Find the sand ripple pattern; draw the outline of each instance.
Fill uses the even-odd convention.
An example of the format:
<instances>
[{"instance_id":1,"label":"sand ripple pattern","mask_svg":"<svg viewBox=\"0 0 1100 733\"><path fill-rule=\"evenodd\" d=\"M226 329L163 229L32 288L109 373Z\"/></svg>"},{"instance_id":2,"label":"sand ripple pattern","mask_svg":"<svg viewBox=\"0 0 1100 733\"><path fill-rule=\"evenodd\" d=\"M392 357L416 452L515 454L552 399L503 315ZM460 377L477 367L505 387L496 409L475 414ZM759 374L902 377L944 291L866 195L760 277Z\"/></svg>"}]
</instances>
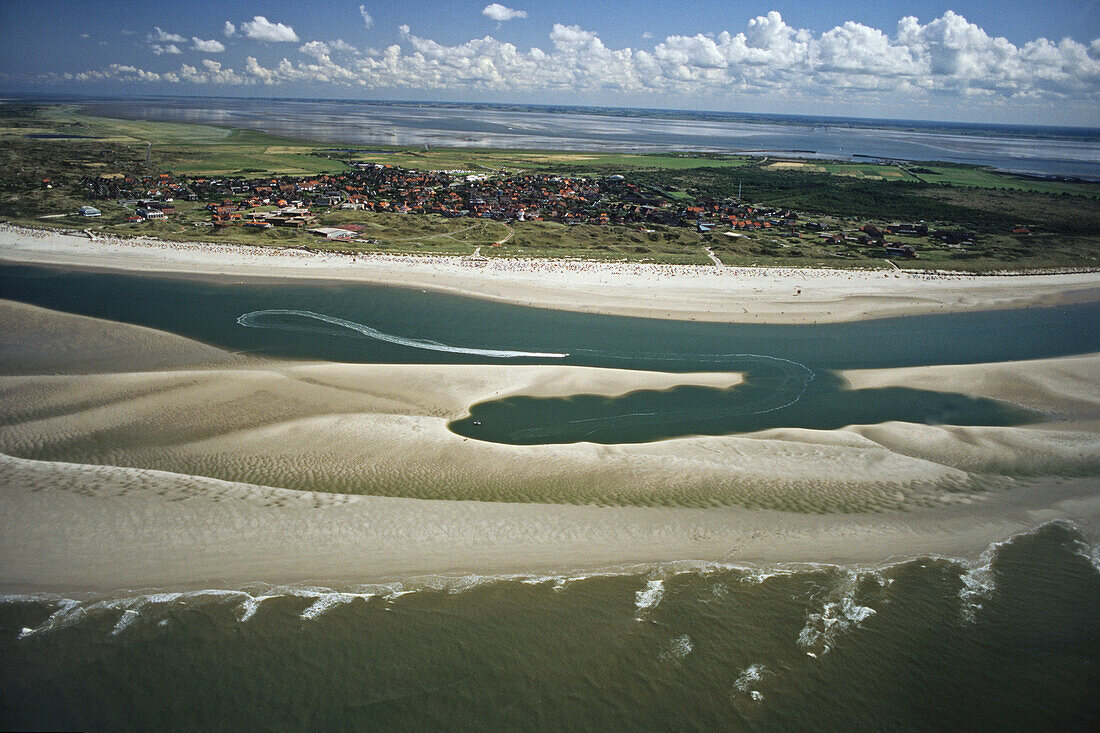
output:
<instances>
[{"instance_id":1,"label":"sand ripple pattern","mask_svg":"<svg viewBox=\"0 0 1100 733\"><path fill-rule=\"evenodd\" d=\"M364 324L328 315L305 310L287 309L268 309L241 314L236 321L243 327L314 333L332 333L334 329L319 324L337 327L336 331L342 330L368 338L417 349L494 358L566 358L568 353L537 352L513 350L502 350L455 346L425 339L418 339L385 333Z\"/></svg>"}]
</instances>

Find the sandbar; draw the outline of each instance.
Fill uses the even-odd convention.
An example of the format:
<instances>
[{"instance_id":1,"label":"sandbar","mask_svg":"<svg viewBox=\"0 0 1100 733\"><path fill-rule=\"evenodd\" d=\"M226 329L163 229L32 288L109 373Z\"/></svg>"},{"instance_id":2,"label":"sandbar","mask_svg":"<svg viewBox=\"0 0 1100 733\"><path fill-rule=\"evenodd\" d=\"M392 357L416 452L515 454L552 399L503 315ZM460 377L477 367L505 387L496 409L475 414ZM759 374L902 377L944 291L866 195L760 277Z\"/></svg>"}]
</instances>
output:
<instances>
[{"instance_id":1,"label":"sandbar","mask_svg":"<svg viewBox=\"0 0 1100 733\"><path fill-rule=\"evenodd\" d=\"M477 401L500 395L616 394L683 383L725 388L740 382L737 373L677 374L564 366L340 364L240 357L170 334L13 303L0 303L0 337L20 347L0 358L0 587L8 592L109 592L123 588L236 587L250 582L358 584L412 575L537 572L680 561L744 564L819 562L871 564L926 554L972 558L992 543L1058 518L1093 531L1100 525L1100 384L1100 354L1023 362L845 372L853 389L907 384L998 399L1044 412L1043 421L1020 427L967 427L893 422L832 430L776 429L741 435L680 438L640 444L504 445L462 438L445 427Z\"/></svg>"}]
</instances>

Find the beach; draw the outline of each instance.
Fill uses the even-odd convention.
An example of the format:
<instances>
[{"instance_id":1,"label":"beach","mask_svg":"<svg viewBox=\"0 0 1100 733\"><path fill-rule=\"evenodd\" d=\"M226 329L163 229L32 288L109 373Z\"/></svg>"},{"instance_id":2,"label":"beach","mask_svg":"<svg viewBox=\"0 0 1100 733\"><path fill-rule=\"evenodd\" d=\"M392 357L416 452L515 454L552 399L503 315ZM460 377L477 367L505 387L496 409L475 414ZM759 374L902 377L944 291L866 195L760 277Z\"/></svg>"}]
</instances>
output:
<instances>
[{"instance_id":1,"label":"beach","mask_svg":"<svg viewBox=\"0 0 1100 733\"><path fill-rule=\"evenodd\" d=\"M851 370L841 374L853 389L921 388L1001 401L1045 415L1026 426L962 426L888 422L826 430L779 428L749 434L687 437L628 444L507 445L464 438L446 428L478 402L506 397L614 396L686 385L727 390L743 378L733 371L675 373L558 365L352 364L280 359L237 353L154 329L4 301L0 306L0 391L3 395L0 586L11 592L116 592L120 589L237 588L249 583L347 585L431 576L588 572L671 562L723 563L745 567L810 562L868 566L928 555L974 559L992 544L1058 519L1094 532L1100 518L1095 476L1100 458L1100 354L982 364ZM986 309L1093 300L1099 291L1097 274L971 278L839 272L770 271L737 276L715 268L681 271L647 266L525 263L479 268L434 258L380 258L349 264L347 258L146 242L104 242L53 234L38 236L7 228L0 232L0 258L14 262L225 277L369 280L553 307L568 303L603 312L743 319L717 303L736 297L755 319L811 322L828 302L832 317L859 318L967 307Z\"/></svg>"},{"instance_id":2,"label":"beach","mask_svg":"<svg viewBox=\"0 0 1100 733\"><path fill-rule=\"evenodd\" d=\"M94 237L0 225L0 261L86 268L228 278L256 278L378 283L439 291L528 306L617 315L735 323L829 323L895 316L1047 306L1100 301L1100 272L998 276L874 270L839 270L784 268L747 268L499 258L478 262L458 257L395 255L348 255L211 243L171 242L141 238Z\"/></svg>"}]
</instances>

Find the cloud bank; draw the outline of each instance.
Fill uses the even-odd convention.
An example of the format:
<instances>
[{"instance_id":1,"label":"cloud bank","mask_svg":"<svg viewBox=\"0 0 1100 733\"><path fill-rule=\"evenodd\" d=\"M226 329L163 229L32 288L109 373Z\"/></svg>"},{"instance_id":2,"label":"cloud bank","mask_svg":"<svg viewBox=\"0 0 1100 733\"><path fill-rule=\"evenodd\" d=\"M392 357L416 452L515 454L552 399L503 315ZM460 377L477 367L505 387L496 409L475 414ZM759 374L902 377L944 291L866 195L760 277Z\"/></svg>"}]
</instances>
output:
<instances>
[{"instance_id":1,"label":"cloud bank","mask_svg":"<svg viewBox=\"0 0 1100 733\"><path fill-rule=\"evenodd\" d=\"M570 93L688 99L727 103L753 96L779 95L802 99L826 98L853 101L888 98L907 103L936 98L972 103L1010 99L1096 101L1100 93L1100 38L1086 44L1067 38L1057 41L1040 38L1018 45L991 35L951 10L926 24L913 17L902 18L890 33L852 21L818 34L788 25L777 11L751 19L740 32L669 36L647 48L610 48L593 32L575 25L554 24L544 48L523 49L489 35L452 46L415 35L407 25L400 28L401 40L381 50L358 51L344 41L305 41L296 55L264 64L250 55L239 72L227 67L189 66L170 72L144 71L118 64L99 71L61 76L65 79L280 85L287 84L328 84L371 89L403 89L547 94ZM292 27L258 16L235 29L244 37L269 43L299 41ZM177 36L157 28L147 39L164 53L178 53ZM521 12L493 3L482 12L489 17L522 17ZM193 39L195 49L210 52L220 42ZM224 34L233 35L234 27L227 22ZM336 50L342 52L339 62L331 57Z\"/></svg>"}]
</instances>

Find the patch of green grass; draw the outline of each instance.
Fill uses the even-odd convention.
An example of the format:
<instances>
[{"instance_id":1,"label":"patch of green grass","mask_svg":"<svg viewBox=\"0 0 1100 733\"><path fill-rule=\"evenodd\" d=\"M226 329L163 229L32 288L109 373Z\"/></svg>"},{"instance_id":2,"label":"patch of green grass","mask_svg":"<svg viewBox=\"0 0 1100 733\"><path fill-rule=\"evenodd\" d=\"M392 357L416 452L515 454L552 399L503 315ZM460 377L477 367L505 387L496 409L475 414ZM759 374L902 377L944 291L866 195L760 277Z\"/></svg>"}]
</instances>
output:
<instances>
[{"instance_id":1,"label":"patch of green grass","mask_svg":"<svg viewBox=\"0 0 1100 733\"><path fill-rule=\"evenodd\" d=\"M1059 181L1035 179L1007 174L976 167L964 166L950 166L942 164L924 164L911 167L920 170L915 176L925 182L960 187L968 187L1022 191L1032 192L1086 196L1094 198L1100 197L1100 184L1080 182Z\"/></svg>"}]
</instances>

